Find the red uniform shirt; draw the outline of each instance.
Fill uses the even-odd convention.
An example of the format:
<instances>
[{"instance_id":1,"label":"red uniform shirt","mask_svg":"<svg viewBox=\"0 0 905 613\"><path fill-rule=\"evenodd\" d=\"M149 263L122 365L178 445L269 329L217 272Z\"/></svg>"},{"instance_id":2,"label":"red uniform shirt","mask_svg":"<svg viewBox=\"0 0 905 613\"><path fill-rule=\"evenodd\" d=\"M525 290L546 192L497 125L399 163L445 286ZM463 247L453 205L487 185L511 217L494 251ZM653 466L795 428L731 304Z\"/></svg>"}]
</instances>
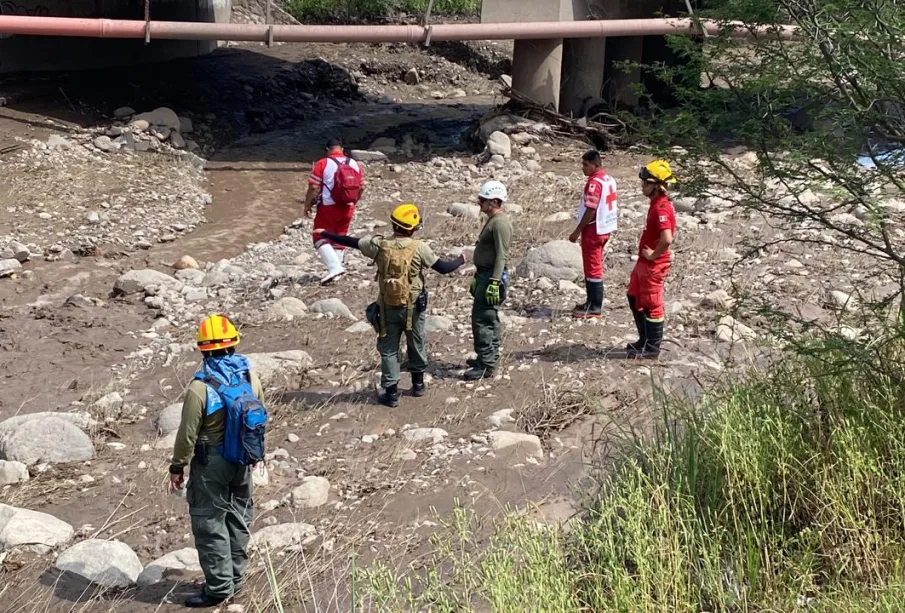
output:
<instances>
[{"instance_id":1,"label":"red uniform shirt","mask_svg":"<svg viewBox=\"0 0 905 613\"><path fill-rule=\"evenodd\" d=\"M676 231L676 217L673 205L667 195L661 193L651 201L645 227L641 237L639 249L639 257L645 248L655 250L659 243L662 231L669 230L675 235ZM668 249L654 262L669 261L670 253Z\"/></svg>"},{"instance_id":2,"label":"red uniform shirt","mask_svg":"<svg viewBox=\"0 0 905 613\"><path fill-rule=\"evenodd\" d=\"M604 196L611 197L609 194L603 195L604 184L604 180L607 176L606 170L601 169L589 177L584 188L582 203L587 209L597 210L601 201ZM612 197L616 197L614 191Z\"/></svg>"}]
</instances>

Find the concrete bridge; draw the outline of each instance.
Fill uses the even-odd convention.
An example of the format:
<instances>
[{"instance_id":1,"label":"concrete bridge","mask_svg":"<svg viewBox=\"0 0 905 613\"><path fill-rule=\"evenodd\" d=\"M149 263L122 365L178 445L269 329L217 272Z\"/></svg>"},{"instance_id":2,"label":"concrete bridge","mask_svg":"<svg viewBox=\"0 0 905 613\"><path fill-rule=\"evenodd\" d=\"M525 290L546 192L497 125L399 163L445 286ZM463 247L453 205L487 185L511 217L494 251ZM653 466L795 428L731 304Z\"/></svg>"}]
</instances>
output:
<instances>
[{"instance_id":1,"label":"concrete bridge","mask_svg":"<svg viewBox=\"0 0 905 613\"><path fill-rule=\"evenodd\" d=\"M104 40L84 38L53 38L16 36L6 37L0 34L0 73L42 70L67 70L123 66L207 54L218 46L216 41L155 41L148 45L139 40ZM0 15L145 20L145 0L0 0ZM149 0L151 20L222 23L229 23L231 11L231 0Z\"/></svg>"},{"instance_id":2,"label":"concrete bridge","mask_svg":"<svg viewBox=\"0 0 905 613\"><path fill-rule=\"evenodd\" d=\"M638 102L634 88L643 78L639 70L627 74L616 68L619 63L627 61L642 62L673 61L663 36L629 36L609 38L516 40L513 62L513 88L542 104L551 106L563 113L583 116L588 104L602 98L605 102L633 106ZM592 19L646 19L663 16L676 16L688 12L684 0L482 0L482 23L576 21Z\"/></svg>"}]
</instances>

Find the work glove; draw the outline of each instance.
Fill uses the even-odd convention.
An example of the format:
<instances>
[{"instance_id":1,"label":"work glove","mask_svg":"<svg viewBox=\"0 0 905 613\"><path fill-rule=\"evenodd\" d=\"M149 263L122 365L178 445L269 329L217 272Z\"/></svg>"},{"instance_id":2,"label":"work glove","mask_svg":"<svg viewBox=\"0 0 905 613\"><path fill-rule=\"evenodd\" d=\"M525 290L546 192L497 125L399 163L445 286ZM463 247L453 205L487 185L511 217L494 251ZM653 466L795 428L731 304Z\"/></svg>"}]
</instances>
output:
<instances>
[{"instance_id":1,"label":"work glove","mask_svg":"<svg viewBox=\"0 0 905 613\"><path fill-rule=\"evenodd\" d=\"M493 306L498 306L500 303L500 288L498 280L491 280L491 283L489 284L485 293L485 298L488 305Z\"/></svg>"},{"instance_id":2,"label":"work glove","mask_svg":"<svg viewBox=\"0 0 905 613\"><path fill-rule=\"evenodd\" d=\"M475 297L476 293L477 283L477 277L473 276L471 281L470 288L469 290L472 297Z\"/></svg>"}]
</instances>

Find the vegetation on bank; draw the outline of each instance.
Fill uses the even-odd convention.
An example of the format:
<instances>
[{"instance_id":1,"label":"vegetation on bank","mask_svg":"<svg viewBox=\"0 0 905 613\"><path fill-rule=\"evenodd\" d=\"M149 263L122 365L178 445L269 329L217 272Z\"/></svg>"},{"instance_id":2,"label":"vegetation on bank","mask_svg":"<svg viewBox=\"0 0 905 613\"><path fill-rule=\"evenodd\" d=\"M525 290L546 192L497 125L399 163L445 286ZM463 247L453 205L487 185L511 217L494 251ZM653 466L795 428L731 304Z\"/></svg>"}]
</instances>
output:
<instances>
[{"instance_id":1,"label":"vegetation on bank","mask_svg":"<svg viewBox=\"0 0 905 613\"><path fill-rule=\"evenodd\" d=\"M301 22L382 20L405 15L423 15L427 9L430 0L289 0L283 8ZM440 15L473 16L479 15L481 7L481 0L435 0L432 9L432 14Z\"/></svg>"},{"instance_id":2,"label":"vegetation on bank","mask_svg":"<svg viewBox=\"0 0 905 613\"><path fill-rule=\"evenodd\" d=\"M901 563L905 547L905 425L900 411L905 393L905 340L898 334L892 340L856 350L823 347L816 357L789 357L770 370L710 394L696 407L663 405L663 427L656 436L629 441L618 464L602 473L599 487L566 532L540 526L523 516L510 517L497 527L491 544L478 547L474 543L478 519L459 509L435 541L436 554L423 573L378 566L367 570L368 610L454 612L531 610L540 613L577 613L583 611L619 611L671 613L710 611L905 611L905 594Z\"/></svg>"}]
</instances>

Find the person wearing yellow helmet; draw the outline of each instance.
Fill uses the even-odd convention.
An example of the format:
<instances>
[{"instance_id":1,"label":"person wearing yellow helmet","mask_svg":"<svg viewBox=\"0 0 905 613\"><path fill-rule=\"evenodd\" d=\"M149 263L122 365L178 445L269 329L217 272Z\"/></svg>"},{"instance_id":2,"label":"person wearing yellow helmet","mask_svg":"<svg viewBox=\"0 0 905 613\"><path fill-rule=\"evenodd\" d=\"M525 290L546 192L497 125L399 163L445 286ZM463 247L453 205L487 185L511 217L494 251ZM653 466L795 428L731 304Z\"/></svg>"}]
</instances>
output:
<instances>
[{"instance_id":1,"label":"person wearing yellow helmet","mask_svg":"<svg viewBox=\"0 0 905 613\"><path fill-rule=\"evenodd\" d=\"M258 400L261 411L264 394L260 379L252 372L247 358L235 352L242 337L228 317L215 313L204 319L198 327L197 346L203 357L202 365L185 392L180 423L169 470L172 490L186 492L195 544L205 579L203 591L187 598L185 605L191 608L203 608L215 606L232 597L243 585L248 558L247 551L253 514L252 469L247 460L236 464L232 454L236 448L227 443L236 429L230 425L234 414L230 391L237 390ZM191 462L187 488L185 482L185 468Z\"/></svg>"},{"instance_id":2,"label":"person wearing yellow helmet","mask_svg":"<svg viewBox=\"0 0 905 613\"><path fill-rule=\"evenodd\" d=\"M637 262L632 273L627 296L640 339L626 347L628 357L634 359L651 359L659 356L665 321L665 312L663 290L671 265L670 247L676 234L676 217L674 207L668 195L668 187L676 182L669 163L664 160L655 160L642 168L639 174L642 184L642 192L650 201L646 224L641 237Z\"/></svg>"},{"instance_id":3,"label":"person wearing yellow helmet","mask_svg":"<svg viewBox=\"0 0 905 613\"><path fill-rule=\"evenodd\" d=\"M378 236L360 238L341 236L319 229L314 231L330 241L359 250L377 263L378 298L367 310L368 320L378 332L377 347L381 357L381 392L378 397L380 404L395 408L399 403L398 383L400 378L399 349L402 336L407 337L408 365L412 378L412 393L416 398L427 394L423 375L429 365L425 345L425 325L428 296L425 286L424 273L429 268L443 274L450 274L466 263L466 252L453 260L440 260L426 243L413 238L414 233L422 228L422 216L414 204L402 204L394 209L390 217L394 235L388 239Z\"/></svg>"}]
</instances>

